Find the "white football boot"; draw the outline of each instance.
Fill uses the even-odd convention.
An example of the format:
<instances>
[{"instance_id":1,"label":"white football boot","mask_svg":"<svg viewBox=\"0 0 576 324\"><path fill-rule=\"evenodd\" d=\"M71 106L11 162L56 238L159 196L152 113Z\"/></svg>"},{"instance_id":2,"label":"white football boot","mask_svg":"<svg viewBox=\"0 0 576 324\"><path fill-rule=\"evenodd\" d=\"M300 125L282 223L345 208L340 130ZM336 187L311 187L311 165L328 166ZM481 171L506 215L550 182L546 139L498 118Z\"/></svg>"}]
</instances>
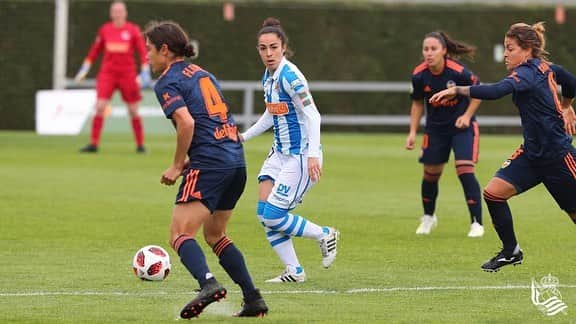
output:
<instances>
[{"instance_id":1,"label":"white football boot","mask_svg":"<svg viewBox=\"0 0 576 324\"><path fill-rule=\"evenodd\" d=\"M416 235L417 234L429 235L432 230L432 229L436 227L438 222L436 215L431 215L433 216L427 215L425 215L420 218L421 222L419 226L416 231Z\"/></svg>"},{"instance_id":2,"label":"white football boot","mask_svg":"<svg viewBox=\"0 0 576 324\"><path fill-rule=\"evenodd\" d=\"M482 225L477 222L473 222L470 227L470 231L469 231L467 236L472 238L477 237L482 237L484 234L484 229L483 225Z\"/></svg>"},{"instance_id":3,"label":"white football boot","mask_svg":"<svg viewBox=\"0 0 576 324\"><path fill-rule=\"evenodd\" d=\"M324 227L328 229L328 233L325 233L323 237L318 241L322 255L322 264L324 268L329 268L336 259L337 251L337 242L340 236L340 232L332 227Z\"/></svg>"},{"instance_id":4,"label":"white football boot","mask_svg":"<svg viewBox=\"0 0 576 324\"><path fill-rule=\"evenodd\" d=\"M306 275L303 269L300 267L287 266L285 270L278 276L265 281L268 283L303 283L306 279Z\"/></svg>"}]
</instances>

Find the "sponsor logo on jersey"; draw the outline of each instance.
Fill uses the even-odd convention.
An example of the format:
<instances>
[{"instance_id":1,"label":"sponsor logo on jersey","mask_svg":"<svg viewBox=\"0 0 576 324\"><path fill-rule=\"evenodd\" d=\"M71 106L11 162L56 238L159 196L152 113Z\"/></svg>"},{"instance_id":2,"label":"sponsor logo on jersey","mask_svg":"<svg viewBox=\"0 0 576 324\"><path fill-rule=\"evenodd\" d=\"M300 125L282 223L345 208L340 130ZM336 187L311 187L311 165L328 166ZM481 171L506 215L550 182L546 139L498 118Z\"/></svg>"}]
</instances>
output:
<instances>
[{"instance_id":1,"label":"sponsor logo on jersey","mask_svg":"<svg viewBox=\"0 0 576 324\"><path fill-rule=\"evenodd\" d=\"M268 103L267 101L266 106L267 109L270 114L279 116L287 114L289 110L288 106L285 102L275 103Z\"/></svg>"},{"instance_id":2,"label":"sponsor logo on jersey","mask_svg":"<svg viewBox=\"0 0 576 324\"><path fill-rule=\"evenodd\" d=\"M445 99L438 102L435 102L429 103L432 107L436 108L441 107L455 107L457 104L458 106L459 100L456 98L452 99Z\"/></svg>"},{"instance_id":3,"label":"sponsor logo on jersey","mask_svg":"<svg viewBox=\"0 0 576 324\"><path fill-rule=\"evenodd\" d=\"M178 96L170 98L167 101L166 100L162 106L162 109L165 110L172 104L177 101L182 99L182 97L181 96Z\"/></svg>"},{"instance_id":4,"label":"sponsor logo on jersey","mask_svg":"<svg viewBox=\"0 0 576 324\"><path fill-rule=\"evenodd\" d=\"M289 192L290 192L291 187L287 185L281 184L279 184L276 190L276 192L277 194L282 196L287 197Z\"/></svg>"},{"instance_id":5,"label":"sponsor logo on jersey","mask_svg":"<svg viewBox=\"0 0 576 324\"><path fill-rule=\"evenodd\" d=\"M214 137L218 140L225 138L228 138L235 142L238 142L238 131L237 126L229 123L225 124L221 127L216 127L214 133Z\"/></svg>"},{"instance_id":6,"label":"sponsor logo on jersey","mask_svg":"<svg viewBox=\"0 0 576 324\"><path fill-rule=\"evenodd\" d=\"M129 43L121 42L107 42L106 45L106 49L108 52L115 53L127 53L129 50Z\"/></svg>"},{"instance_id":7,"label":"sponsor logo on jersey","mask_svg":"<svg viewBox=\"0 0 576 324\"><path fill-rule=\"evenodd\" d=\"M125 30L123 32L122 30L120 37L121 35L121 39L127 41L131 39L131 33L130 35L129 31Z\"/></svg>"}]
</instances>

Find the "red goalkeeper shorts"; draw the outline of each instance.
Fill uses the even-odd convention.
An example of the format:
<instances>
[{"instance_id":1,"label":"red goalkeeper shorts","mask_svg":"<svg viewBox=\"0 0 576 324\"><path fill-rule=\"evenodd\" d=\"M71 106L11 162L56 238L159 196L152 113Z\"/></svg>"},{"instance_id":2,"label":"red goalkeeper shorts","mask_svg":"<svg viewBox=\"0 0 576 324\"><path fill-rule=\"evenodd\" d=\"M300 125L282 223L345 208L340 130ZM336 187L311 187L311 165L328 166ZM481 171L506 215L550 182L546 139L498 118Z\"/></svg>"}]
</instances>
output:
<instances>
[{"instance_id":1,"label":"red goalkeeper shorts","mask_svg":"<svg viewBox=\"0 0 576 324\"><path fill-rule=\"evenodd\" d=\"M97 77L97 83L96 87L98 99L103 99L110 100L113 94L116 89L120 90L122 98L125 103L134 103L139 102L142 98L140 87L136 79L137 76L135 72L130 71L126 72L100 72Z\"/></svg>"}]
</instances>

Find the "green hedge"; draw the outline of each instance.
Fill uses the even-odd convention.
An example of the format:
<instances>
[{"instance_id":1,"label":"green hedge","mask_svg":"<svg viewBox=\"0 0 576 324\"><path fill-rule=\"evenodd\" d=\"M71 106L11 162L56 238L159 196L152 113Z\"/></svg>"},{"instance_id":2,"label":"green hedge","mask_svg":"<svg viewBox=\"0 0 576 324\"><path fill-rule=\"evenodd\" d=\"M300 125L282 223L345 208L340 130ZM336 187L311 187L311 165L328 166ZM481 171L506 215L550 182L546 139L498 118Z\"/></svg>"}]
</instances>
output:
<instances>
[{"instance_id":1,"label":"green hedge","mask_svg":"<svg viewBox=\"0 0 576 324\"><path fill-rule=\"evenodd\" d=\"M1 95L0 106L0 129L34 129L34 107L36 90L50 88L52 81L52 59L54 15L54 8L53 1L32 2L22 3L18 1L2 0L0 4L0 20L2 24L0 31L0 91Z\"/></svg>"},{"instance_id":2,"label":"green hedge","mask_svg":"<svg viewBox=\"0 0 576 324\"><path fill-rule=\"evenodd\" d=\"M464 62L486 82L497 81L506 75L503 64L493 62L493 45L502 42L504 33L511 23L521 21L532 23L541 20L548 21L548 46L552 60L576 72L573 55L576 51L576 44L570 39L576 25L571 9L567 13L567 23L563 25L554 24L554 9L547 7L438 6L405 6L375 5L353 6L337 5L327 6L281 3L254 3L236 4L236 19L232 22L223 21L221 4L152 3L128 1L129 19L143 26L149 20L171 19L181 23L201 45L200 57L197 63L224 80L258 80L264 70L255 48L257 32L264 18L274 16L279 17L290 38L290 43L295 55L292 59L310 80L409 81L412 69L419 62L422 38L425 33L442 28L455 38L474 44L479 48L475 62ZM53 3L45 1L23 2L12 0L2 0L0 4L0 18L8 28L0 30L1 70L0 86L6 95L0 106L0 128L31 128L33 124L34 90L51 87L51 74L53 31ZM72 77L84 58L99 26L108 19L108 2L71 0L68 48L68 76ZM314 94L322 113L362 113L407 114L410 104L407 94L332 93L318 92ZM497 102L483 103L480 114L516 114L508 97ZM227 95L234 106L240 106L242 102L238 92ZM91 71L90 78L95 75L97 67Z\"/></svg>"}]
</instances>

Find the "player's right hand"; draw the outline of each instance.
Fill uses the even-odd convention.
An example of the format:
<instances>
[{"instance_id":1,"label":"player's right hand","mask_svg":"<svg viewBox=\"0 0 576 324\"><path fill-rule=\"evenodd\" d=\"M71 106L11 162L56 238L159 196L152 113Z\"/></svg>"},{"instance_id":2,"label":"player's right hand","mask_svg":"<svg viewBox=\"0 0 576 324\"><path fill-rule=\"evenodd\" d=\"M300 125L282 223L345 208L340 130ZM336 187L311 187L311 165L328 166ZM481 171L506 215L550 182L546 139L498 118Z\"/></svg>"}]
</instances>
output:
<instances>
[{"instance_id":1,"label":"player's right hand","mask_svg":"<svg viewBox=\"0 0 576 324\"><path fill-rule=\"evenodd\" d=\"M91 63L85 60L81 67L78 71L74 79L75 82L79 82L85 79L85 78L89 72L91 67Z\"/></svg>"},{"instance_id":2,"label":"player's right hand","mask_svg":"<svg viewBox=\"0 0 576 324\"><path fill-rule=\"evenodd\" d=\"M160 180L161 184L169 185L169 186L174 184L178 178L182 175L183 169L178 167L174 165L173 165L166 169L162 175Z\"/></svg>"},{"instance_id":3,"label":"player's right hand","mask_svg":"<svg viewBox=\"0 0 576 324\"><path fill-rule=\"evenodd\" d=\"M406 143L405 148L408 150L413 150L414 148L415 141L416 135L414 134L409 134L406 139Z\"/></svg>"},{"instance_id":4,"label":"player's right hand","mask_svg":"<svg viewBox=\"0 0 576 324\"><path fill-rule=\"evenodd\" d=\"M308 160L308 170L310 179L314 182L319 182L320 178L322 174L322 169L320 165L319 158L313 157L309 157Z\"/></svg>"},{"instance_id":5,"label":"player's right hand","mask_svg":"<svg viewBox=\"0 0 576 324\"><path fill-rule=\"evenodd\" d=\"M143 89L151 86L152 82L152 78L150 68L148 64L142 64L141 68L141 72L137 78L137 81Z\"/></svg>"},{"instance_id":6,"label":"player's right hand","mask_svg":"<svg viewBox=\"0 0 576 324\"><path fill-rule=\"evenodd\" d=\"M576 115L572 106L567 107L569 108L563 109L562 113L564 121L564 126L566 133L573 136L576 132L575 124L576 122Z\"/></svg>"},{"instance_id":7,"label":"player's right hand","mask_svg":"<svg viewBox=\"0 0 576 324\"><path fill-rule=\"evenodd\" d=\"M456 95L457 95L457 87L450 87L434 94L429 100L430 103L439 102L440 102L444 99L452 97Z\"/></svg>"},{"instance_id":8,"label":"player's right hand","mask_svg":"<svg viewBox=\"0 0 576 324\"><path fill-rule=\"evenodd\" d=\"M459 117L458 117L455 123L455 127L462 129L467 128L470 126L470 120L471 118L465 114Z\"/></svg>"}]
</instances>

